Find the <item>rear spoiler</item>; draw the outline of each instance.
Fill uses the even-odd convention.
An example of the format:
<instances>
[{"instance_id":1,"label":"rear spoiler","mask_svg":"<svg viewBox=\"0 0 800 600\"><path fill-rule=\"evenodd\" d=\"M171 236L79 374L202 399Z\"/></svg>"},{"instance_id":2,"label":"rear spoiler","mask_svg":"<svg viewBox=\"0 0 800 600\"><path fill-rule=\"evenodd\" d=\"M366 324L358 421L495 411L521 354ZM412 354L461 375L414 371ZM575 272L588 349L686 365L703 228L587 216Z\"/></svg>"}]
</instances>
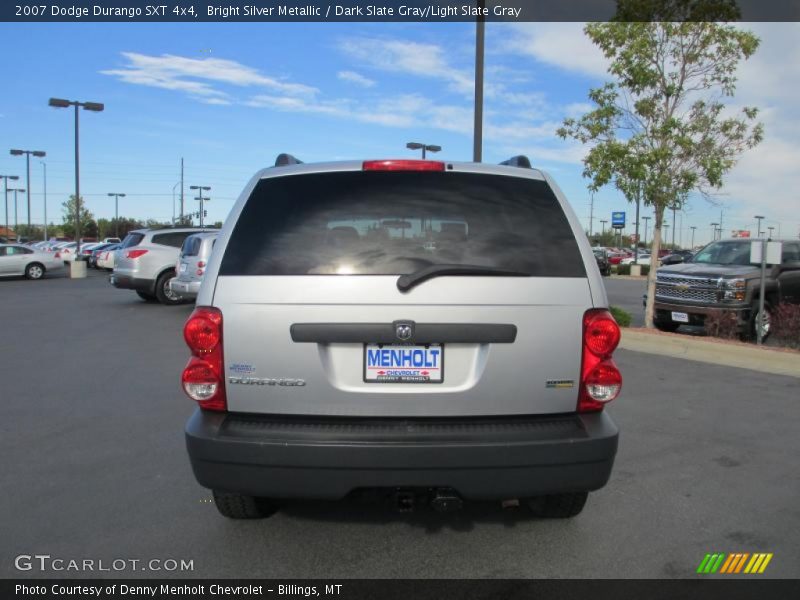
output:
<instances>
[{"instance_id":1,"label":"rear spoiler","mask_svg":"<svg viewBox=\"0 0 800 600\"><path fill-rule=\"evenodd\" d=\"M281 153L276 158L274 166L279 167L293 165L302 164L304 163L292 155L287 153Z\"/></svg>"},{"instance_id":2,"label":"rear spoiler","mask_svg":"<svg viewBox=\"0 0 800 600\"><path fill-rule=\"evenodd\" d=\"M502 165L522 168L533 169L530 161L527 156L522 155L518 155L498 164Z\"/></svg>"}]
</instances>

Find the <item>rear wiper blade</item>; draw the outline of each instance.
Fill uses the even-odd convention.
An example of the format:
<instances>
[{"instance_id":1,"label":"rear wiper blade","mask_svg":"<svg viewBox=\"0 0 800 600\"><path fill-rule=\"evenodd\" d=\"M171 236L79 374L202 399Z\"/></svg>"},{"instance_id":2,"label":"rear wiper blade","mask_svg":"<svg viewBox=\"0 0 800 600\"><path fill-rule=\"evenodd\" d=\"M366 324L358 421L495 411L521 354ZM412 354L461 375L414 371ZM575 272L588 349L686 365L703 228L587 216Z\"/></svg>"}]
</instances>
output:
<instances>
[{"instance_id":1,"label":"rear wiper blade","mask_svg":"<svg viewBox=\"0 0 800 600\"><path fill-rule=\"evenodd\" d=\"M530 277L532 273L509 270L496 267L462 264L439 264L426 267L410 274L400 276L397 281L397 287L401 292L405 292L409 290L413 287L429 279L440 276L464 275L522 277Z\"/></svg>"}]
</instances>

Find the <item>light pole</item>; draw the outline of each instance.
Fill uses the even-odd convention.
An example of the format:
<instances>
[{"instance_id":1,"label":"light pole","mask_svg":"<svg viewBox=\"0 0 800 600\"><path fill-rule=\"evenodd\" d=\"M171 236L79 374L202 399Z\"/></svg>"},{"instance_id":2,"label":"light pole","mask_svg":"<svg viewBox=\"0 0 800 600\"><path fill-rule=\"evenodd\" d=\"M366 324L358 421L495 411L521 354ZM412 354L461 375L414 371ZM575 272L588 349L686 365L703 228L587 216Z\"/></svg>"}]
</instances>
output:
<instances>
[{"instance_id":1,"label":"light pole","mask_svg":"<svg viewBox=\"0 0 800 600\"><path fill-rule=\"evenodd\" d=\"M119 234L118 230L119 228L118 213L118 201L119 197L124 197L127 195L124 193L108 193L109 198L111 196L115 197L115 237L119 238Z\"/></svg>"},{"instance_id":2,"label":"light pole","mask_svg":"<svg viewBox=\"0 0 800 600\"><path fill-rule=\"evenodd\" d=\"M691 239L691 243L690 250L694 250L694 242L695 230L698 228L695 226L691 226L690 228L692 231Z\"/></svg>"},{"instance_id":3,"label":"light pole","mask_svg":"<svg viewBox=\"0 0 800 600\"><path fill-rule=\"evenodd\" d=\"M672 249L674 252L675 248L675 243L676 221L676 217L677 203L672 205L672 210L673 214L672 233Z\"/></svg>"},{"instance_id":4,"label":"light pole","mask_svg":"<svg viewBox=\"0 0 800 600\"><path fill-rule=\"evenodd\" d=\"M667 223L665 221L662 225L663 234L662 238L666 241L667 234L670 227L671 226Z\"/></svg>"},{"instance_id":5,"label":"light pole","mask_svg":"<svg viewBox=\"0 0 800 600\"><path fill-rule=\"evenodd\" d=\"M473 151L473 161L479 164L482 160L483 107L484 85L484 62L485 30L485 17L482 15L485 8L485 0L478 0L479 15L476 20L476 54L475 63L474 94Z\"/></svg>"},{"instance_id":6,"label":"light pole","mask_svg":"<svg viewBox=\"0 0 800 600\"><path fill-rule=\"evenodd\" d=\"M22 188L13 188L8 190L14 192L14 218L15 230L14 228L15 236L15 242L19 243L18 223L17 210L17 192L25 192L26 190Z\"/></svg>"},{"instance_id":7,"label":"light pole","mask_svg":"<svg viewBox=\"0 0 800 600\"><path fill-rule=\"evenodd\" d=\"M716 241L717 237L717 228L720 224L716 222L713 222L709 224L712 226L713 230L712 241Z\"/></svg>"},{"instance_id":8,"label":"light pole","mask_svg":"<svg viewBox=\"0 0 800 600\"><path fill-rule=\"evenodd\" d=\"M426 151L431 152L438 152L441 150L441 146L435 145L431 145L415 142L410 142L406 144L406 148L413 150L422 150L422 159L426 159Z\"/></svg>"},{"instance_id":9,"label":"light pole","mask_svg":"<svg viewBox=\"0 0 800 600\"><path fill-rule=\"evenodd\" d=\"M0 178L4 179L5 200L5 222L6 236L8 235L9 227L8 202L8 190L9 192L8 183L8 179L15 181L19 179L19 176L4 175L0 175Z\"/></svg>"},{"instance_id":10,"label":"light pole","mask_svg":"<svg viewBox=\"0 0 800 600\"><path fill-rule=\"evenodd\" d=\"M767 228L769 232L769 238L771 239L773 236L773 232L775 228L774 226L769 226Z\"/></svg>"},{"instance_id":11,"label":"light pole","mask_svg":"<svg viewBox=\"0 0 800 600\"><path fill-rule=\"evenodd\" d=\"M644 232L644 242L645 249L647 246L647 235L648 223L651 218L652 217L647 216L641 217L643 218L641 219L645 221Z\"/></svg>"},{"instance_id":12,"label":"light pole","mask_svg":"<svg viewBox=\"0 0 800 600\"><path fill-rule=\"evenodd\" d=\"M68 108L70 105L75 107L74 117L75 129L75 196L76 240L77 244L76 249L76 257L80 256L80 202L79 171L79 108L82 107L86 110L96 112L102 112L104 109L104 103L72 101L56 98L49 98L49 106L57 108Z\"/></svg>"},{"instance_id":13,"label":"light pole","mask_svg":"<svg viewBox=\"0 0 800 600\"><path fill-rule=\"evenodd\" d=\"M605 220L600 220L601 225L602 229L602 233L601 235L604 240L605 230L605 224L609 221Z\"/></svg>"},{"instance_id":14,"label":"light pole","mask_svg":"<svg viewBox=\"0 0 800 600\"><path fill-rule=\"evenodd\" d=\"M753 217L756 219L758 223L757 228L757 238L761 238L762 234L761 229L761 221L766 217L758 215L757 215Z\"/></svg>"},{"instance_id":15,"label":"light pole","mask_svg":"<svg viewBox=\"0 0 800 600\"><path fill-rule=\"evenodd\" d=\"M17 149L11 149L10 154L14 156L26 155L27 192L27 217L28 235L31 236L31 217L30 188L30 155L41 158L46 156L46 152L42 151L23 150Z\"/></svg>"},{"instance_id":16,"label":"light pole","mask_svg":"<svg viewBox=\"0 0 800 600\"><path fill-rule=\"evenodd\" d=\"M181 184L180 180L179 182L178 182L174 185L172 189L173 207L173 212L172 223L174 227L176 220L176 208L175 199L176 201L175 193L177 186Z\"/></svg>"},{"instance_id":17,"label":"light pole","mask_svg":"<svg viewBox=\"0 0 800 600\"><path fill-rule=\"evenodd\" d=\"M47 175L46 162L40 161L43 167L44 183L43 189L44 191L44 220L43 241L47 241L48 238L47 233Z\"/></svg>"},{"instance_id":18,"label":"light pole","mask_svg":"<svg viewBox=\"0 0 800 600\"><path fill-rule=\"evenodd\" d=\"M211 199L207 197L204 198L202 194L203 190L208 191L211 189L209 186L190 186L190 190L197 190L199 195L200 196L194 199L199 200L200 204L199 217L200 227L203 228L203 221L204 213L203 215L204 207L204 202Z\"/></svg>"}]
</instances>

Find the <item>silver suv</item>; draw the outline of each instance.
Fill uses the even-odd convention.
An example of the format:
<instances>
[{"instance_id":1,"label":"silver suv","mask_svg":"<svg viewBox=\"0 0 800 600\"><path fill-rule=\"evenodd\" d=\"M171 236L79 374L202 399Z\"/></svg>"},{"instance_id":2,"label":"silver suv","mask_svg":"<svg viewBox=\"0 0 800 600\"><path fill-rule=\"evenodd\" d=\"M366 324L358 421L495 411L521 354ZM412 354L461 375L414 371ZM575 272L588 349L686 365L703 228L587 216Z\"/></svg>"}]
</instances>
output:
<instances>
[{"instance_id":1,"label":"silver suv","mask_svg":"<svg viewBox=\"0 0 800 600\"><path fill-rule=\"evenodd\" d=\"M187 236L206 230L198 228L161 228L136 230L130 232L123 241L121 247L115 251L115 261L113 273L109 277L111 284L120 289L132 289L143 299L150 302L158 301L164 304L179 304L184 300L170 289L169 282L175 275L175 265L180 253L180 249Z\"/></svg>"},{"instance_id":2,"label":"silver suv","mask_svg":"<svg viewBox=\"0 0 800 600\"><path fill-rule=\"evenodd\" d=\"M462 499L518 500L545 517L571 517L581 512L589 491L601 488L609 478L617 447L618 429L603 407L621 391L621 376L611 356L620 338L592 250L577 218L553 180L520 156L498 166L418 160L382 160L305 165L283 154L274 167L257 172L236 202L221 232L184 335L192 355L182 375L183 389L199 406L185 427L188 451L197 482L212 490L218 510L229 518L263 517L292 498L336 499L364 490L389 492L402 510L423 502L443 511L461 506Z\"/></svg>"},{"instance_id":3,"label":"silver suv","mask_svg":"<svg viewBox=\"0 0 800 600\"><path fill-rule=\"evenodd\" d=\"M194 300L198 293L219 232L214 230L213 232L195 233L186 238L180 252L180 256L176 265L177 275L169 284L171 291L186 300Z\"/></svg>"}]
</instances>

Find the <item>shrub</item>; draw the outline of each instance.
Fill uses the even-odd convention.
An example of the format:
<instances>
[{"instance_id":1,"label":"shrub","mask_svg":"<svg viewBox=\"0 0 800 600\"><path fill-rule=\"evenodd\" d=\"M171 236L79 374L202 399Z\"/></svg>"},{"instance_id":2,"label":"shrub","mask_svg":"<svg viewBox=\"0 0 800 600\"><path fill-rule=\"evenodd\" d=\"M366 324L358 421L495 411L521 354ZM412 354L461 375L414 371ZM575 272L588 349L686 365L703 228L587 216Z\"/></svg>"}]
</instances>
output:
<instances>
[{"instance_id":1,"label":"shrub","mask_svg":"<svg viewBox=\"0 0 800 600\"><path fill-rule=\"evenodd\" d=\"M729 311L713 312L706 316L704 323L705 331L707 335L723 339L738 339L740 334L739 321L737 314Z\"/></svg>"},{"instance_id":2,"label":"shrub","mask_svg":"<svg viewBox=\"0 0 800 600\"><path fill-rule=\"evenodd\" d=\"M616 266L618 275L630 275L631 265L625 264L627 265L620 265L622 264ZM649 265L641 265L641 275L645 276L648 275L650 269Z\"/></svg>"},{"instance_id":3,"label":"shrub","mask_svg":"<svg viewBox=\"0 0 800 600\"><path fill-rule=\"evenodd\" d=\"M618 307L614 306L610 306L610 311L612 315L617 322L620 327L629 327L631 323L632 318L631 314Z\"/></svg>"},{"instance_id":4,"label":"shrub","mask_svg":"<svg viewBox=\"0 0 800 600\"><path fill-rule=\"evenodd\" d=\"M785 346L793 348L800 348L800 305L795 305L786 303L782 303L773 309L771 323L771 334L776 341Z\"/></svg>"}]
</instances>

